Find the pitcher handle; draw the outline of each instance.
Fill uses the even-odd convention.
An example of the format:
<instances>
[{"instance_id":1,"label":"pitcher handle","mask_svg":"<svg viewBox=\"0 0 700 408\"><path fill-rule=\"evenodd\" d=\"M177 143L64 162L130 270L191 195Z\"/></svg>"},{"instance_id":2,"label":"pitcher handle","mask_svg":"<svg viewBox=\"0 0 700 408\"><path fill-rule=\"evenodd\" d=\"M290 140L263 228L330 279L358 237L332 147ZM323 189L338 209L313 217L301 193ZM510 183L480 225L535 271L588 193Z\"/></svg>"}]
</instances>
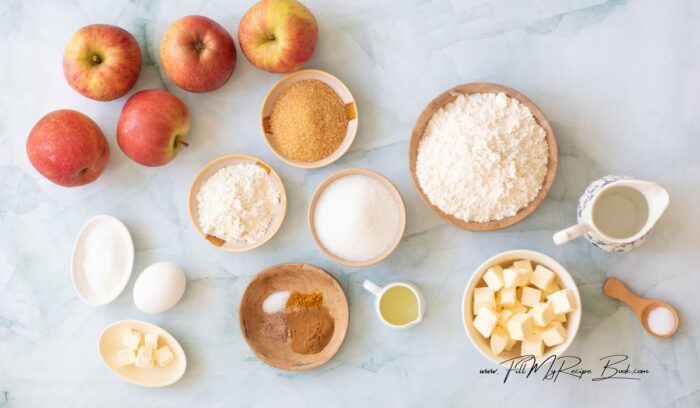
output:
<instances>
[{"instance_id":1,"label":"pitcher handle","mask_svg":"<svg viewBox=\"0 0 700 408\"><path fill-rule=\"evenodd\" d=\"M364 280L363 287L370 292L376 296L380 296L379 295L383 289L372 282L368 280Z\"/></svg>"},{"instance_id":2,"label":"pitcher handle","mask_svg":"<svg viewBox=\"0 0 700 408\"><path fill-rule=\"evenodd\" d=\"M589 224L581 223L565 229L558 232L553 235L553 240L556 245L561 245L572 240L581 236L589 232L591 228L587 225Z\"/></svg>"}]
</instances>

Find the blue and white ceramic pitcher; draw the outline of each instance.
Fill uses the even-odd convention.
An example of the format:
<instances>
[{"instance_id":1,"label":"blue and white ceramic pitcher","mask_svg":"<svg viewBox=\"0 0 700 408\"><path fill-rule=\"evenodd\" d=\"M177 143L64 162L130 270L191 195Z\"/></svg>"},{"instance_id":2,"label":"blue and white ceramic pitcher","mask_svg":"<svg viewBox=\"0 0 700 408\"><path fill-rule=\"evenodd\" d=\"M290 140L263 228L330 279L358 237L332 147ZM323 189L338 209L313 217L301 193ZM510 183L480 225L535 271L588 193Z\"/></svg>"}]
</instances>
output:
<instances>
[{"instance_id":1,"label":"blue and white ceramic pitcher","mask_svg":"<svg viewBox=\"0 0 700 408\"><path fill-rule=\"evenodd\" d=\"M608 252L627 252L639 246L645 241L653 227L669 205L670 199L668 191L657 183L632 179L626 176L606 176L590 184L579 200L577 211L578 224L556 233L553 237L555 244L560 245L583 235L594 245Z\"/></svg>"}]
</instances>

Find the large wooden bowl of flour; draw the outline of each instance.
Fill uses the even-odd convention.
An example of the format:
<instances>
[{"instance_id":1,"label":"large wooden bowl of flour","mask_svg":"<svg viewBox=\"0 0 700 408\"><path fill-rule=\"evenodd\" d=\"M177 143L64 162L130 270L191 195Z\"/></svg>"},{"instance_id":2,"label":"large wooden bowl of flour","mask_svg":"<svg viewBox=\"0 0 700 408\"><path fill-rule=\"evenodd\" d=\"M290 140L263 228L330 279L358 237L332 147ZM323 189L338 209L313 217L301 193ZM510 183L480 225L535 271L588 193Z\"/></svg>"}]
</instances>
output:
<instances>
[{"instance_id":1,"label":"large wooden bowl of flour","mask_svg":"<svg viewBox=\"0 0 700 408\"><path fill-rule=\"evenodd\" d=\"M424 202L436 213L441 217L459 228L471 231L492 231L507 228L521 221L534 212L547 196L554 181L558 163L558 152L555 137L549 122L541 111L532 101L516 90L501 85L490 83L467 83L452 88L439 95L426 106L418 118L412 132L409 148L409 168L411 176ZM545 176L541 187L535 198L522 208L514 215L497 220L482 222L466 221L445 212L432 203L421 186L416 171L419 146L427 126L436 111L455 100L459 95L480 94L485 93L505 93L508 97L516 99L530 110L537 123L545 132L545 138L548 148L548 159Z\"/></svg>"}]
</instances>

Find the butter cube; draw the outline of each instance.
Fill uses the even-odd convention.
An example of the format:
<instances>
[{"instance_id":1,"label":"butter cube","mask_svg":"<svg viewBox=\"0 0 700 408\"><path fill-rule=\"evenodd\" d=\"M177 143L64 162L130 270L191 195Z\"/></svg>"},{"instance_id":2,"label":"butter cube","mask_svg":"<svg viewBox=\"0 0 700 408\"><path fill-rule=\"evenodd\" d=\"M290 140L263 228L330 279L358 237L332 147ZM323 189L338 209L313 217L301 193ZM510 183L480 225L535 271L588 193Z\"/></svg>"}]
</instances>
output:
<instances>
[{"instance_id":1,"label":"butter cube","mask_svg":"<svg viewBox=\"0 0 700 408\"><path fill-rule=\"evenodd\" d=\"M498 304L502 306L514 305L516 301L516 290L515 286L510 288L502 288L498 293Z\"/></svg>"},{"instance_id":2,"label":"butter cube","mask_svg":"<svg viewBox=\"0 0 700 408\"><path fill-rule=\"evenodd\" d=\"M527 313L528 309L528 308L521 304L520 302L516 301L516 303L508 308L510 310L514 312L515 313Z\"/></svg>"},{"instance_id":3,"label":"butter cube","mask_svg":"<svg viewBox=\"0 0 700 408\"><path fill-rule=\"evenodd\" d=\"M137 349L141 341L142 334L135 330L128 330L123 339L123 345L133 350Z\"/></svg>"},{"instance_id":4,"label":"butter cube","mask_svg":"<svg viewBox=\"0 0 700 408\"><path fill-rule=\"evenodd\" d=\"M503 286L503 271L502 267L498 265L493 265L495 266L490 267L484 275L483 278L489 288L494 292L499 291Z\"/></svg>"},{"instance_id":5,"label":"butter cube","mask_svg":"<svg viewBox=\"0 0 700 408\"><path fill-rule=\"evenodd\" d=\"M553 293L548 296L548 300L552 303L553 307L553 311L557 314L561 314L568 313L575 310L576 308L575 302L573 294L571 290L567 288Z\"/></svg>"},{"instance_id":6,"label":"butter cube","mask_svg":"<svg viewBox=\"0 0 700 408\"><path fill-rule=\"evenodd\" d=\"M563 323L567 321L566 315L564 314L555 314L552 320L552 322L558 322Z\"/></svg>"},{"instance_id":7,"label":"butter cube","mask_svg":"<svg viewBox=\"0 0 700 408\"><path fill-rule=\"evenodd\" d=\"M556 292L560 290L560 288L556 280L553 280L552 282L544 292L545 297L547 297L552 293Z\"/></svg>"},{"instance_id":8,"label":"butter cube","mask_svg":"<svg viewBox=\"0 0 700 408\"><path fill-rule=\"evenodd\" d=\"M525 269L519 268L515 268L511 267L504 270L503 273L504 284L506 288L510 288L519 286L523 286L527 284L530 278L531 272Z\"/></svg>"},{"instance_id":9,"label":"butter cube","mask_svg":"<svg viewBox=\"0 0 700 408\"><path fill-rule=\"evenodd\" d=\"M174 358L174 356L172 352L168 346L164 346L159 349L155 351L155 359L160 367L165 367L171 363Z\"/></svg>"},{"instance_id":10,"label":"butter cube","mask_svg":"<svg viewBox=\"0 0 700 408\"><path fill-rule=\"evenodd\" d=\"M149 368L154 367L153 354L153 350L149 348L145 347L140 347L136 355L135 366L139 368Z\"/></svg>"},{"instance_id":11,"label":"butter cube","mask_svg":"<svg viewBox=\"0 0 700 408\"><path fill-rule=\"evenodd\" d=\"M538 264L530 278L530 283L531 283L538 288L544 291L551 285L554 280L555 276L554 272Z\"/></svg>"},{"instance_id":12,"label":"butter cube","mask_svg":"<svg viewBox=\"0 0 700 408\"><path fill-rule=\"evenodd\" d=\"M507 344L505 348L505 351L510 351L519 341L511 338Z\"/></svg>"},{"instance_id":13,"label":"butter cube","mask_svg":"<svg viewBox=\"0 0 700 408\"><path fill-rule=\"evenodd\" d=\"M539 334L533 334L529 336L522 340L521 351L522 356L528 355L532 355L538 358L543 356L544 352L544 344Z\"/></svg>"},{"instance_id":14,"label":"butter cube","mask_svg":"<svg viewBox=\"0 0 700 408\"><path fill-rule=\"evenodd\" d=\"M513 263L513 267L519 269L523 269L531 273L533 270L531 261L527 260L518 260Z\"/></svg>"},{"instance_id":15,"label":"butter cube","mask_svg":"<svg viewBox=\"0 0 700 408\"><path fill-rule=\"evenodd\" d=\"M498 321L498 316L494 309L490 307L482 307L474 320L473 324L476 329L481 333L483 337L488 338L491 334L493 330L496 326Z\"/></svg>"},{"instance_id":16,"label":"butter cube","mask_svg":"<svg viewBox=\"0 0 700 408\"><path fill-rule=\"evenodd\" d=\"M510 338L506 330L501 327L496 327L493 331L490 338L490 346L491 350L494 355L498 355L504 351L510 340Z\"/></svg>"},{"instance_id":17,"label":"butter cube","mask_svg":"<svg viewBox=\"0 0 700 408\"><path fill-rule=\"evenodd\" d=\"M533 307L530 311L533 323L537 326L541 327L545 327L551 322L555 315L553 311L552 305L550 302L544 303L540 302Z\"/></svg>"},{"instance_id":18,"label":"butter cube","mask_svg":"<svg viewBox=\"0 0 700 408\"><path fill-rule=\"evenodd\" d=\"M122 349L117 352L117 366L126 366L134 364L135 360L135 352L131 348Z\"/></svg>"},{"instance_id":19,"label":"butter cube","mask_svg":"<svg viewBox=\"0 0 700 408\"><path fill-rule=\"evenodd\" d=\"M157 350L158 335L153 333L149 333L144 336L144 346L151 349L152 350Z\"/></svg>"},{"instance_id":20,"label":"butter cube","mask_svg":"<svg viewBox=\"0 0 700 408\"><path fill-rule=\"evenodd\" d=\"M562 324L557 322L558 323L551 324L547 329L542 332L541 337L543 341L546 346L550 347L558 345L562 343L566 340L567 335L567 331Z\"/></svg>"},{"instance_id":21,"label":"butter cube","mask_svg":"<svg viewBox=\"0 0 700 408\"><path fill-rule=\"evenodd\" d=\"M541 290L529 287L523 287L522 292L521 298L520 300L523 305L529 307L533 307L541 301Z\"/></svg>"},{"instance_id":22,"label":"butter cube","mask_svg":"<svg viewBox=\"0 0 700 408\"><path fill-rule=\"evenodd\" d=\"M531 319L529 315L525 313L518 313L509 319L507 324L508 332L510 337L517 340L522 340L532 333L533 328L532 327Z\"/></svg>"},{"instance_id":23,"label":"butter cube","mask_svg":"<svg viewBox=\"0 0 700 408\"><path fill-rule=\"evenodd\" d=\"M507 329L507 323L510 318L515 314L512 310L508 309L503 309L503 310L499 312L498 325L499 326L505 329Z\"/></svg>"},{"instance_id":24,"label":"butter cube","mask_svg":"<svg viewBox=\"0 0 700 408\"><path fill-rule=\"evenodd\" d=\"M473 310L473 314L478 314L480 309L485 306L495 308L496 305L494 292L488 287L480 287L474 289Z\"/></svg>"}]
</instances>

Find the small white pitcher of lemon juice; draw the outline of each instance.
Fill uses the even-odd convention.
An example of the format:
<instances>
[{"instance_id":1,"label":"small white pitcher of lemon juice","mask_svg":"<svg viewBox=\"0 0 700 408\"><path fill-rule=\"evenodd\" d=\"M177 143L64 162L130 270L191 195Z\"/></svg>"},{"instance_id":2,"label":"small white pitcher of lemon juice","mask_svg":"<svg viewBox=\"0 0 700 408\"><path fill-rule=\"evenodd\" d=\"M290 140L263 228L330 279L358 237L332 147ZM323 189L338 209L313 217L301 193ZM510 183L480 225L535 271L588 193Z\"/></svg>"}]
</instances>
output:
<instances>
[{"instance_id":1,"label":"small white pitcher of lemon juice","mask_svg":"<svg viewBox=\"0 0 700 408\"><path fill-rule=\"evenodd\" d=\"M424 313L424 299L422 293L414 284L407 282L395 282L388 284L382 288L368 280L364 280L363 287L376 296L375 306L377 315L383 323L390 327L398 329L403 329L414 326L421 321Z\"/></svg>"},{"instance_id":2,"label":"small white pitcher of lemon juice","mask_svg":"<svg viewBox=\"0 0 700 408\"><path fill-rule=\"evenodd\" d=\"M556 233L553 237L555 244L560 245L583 235L594 245L608 252L627 252L639 246L645 241L653 227L669 205L670 199L668 191L662 186L653 182L632 179L625 176L607 176L590 184L580 198L577 210L578 224Z\"/></svg>"}]
</instances>

